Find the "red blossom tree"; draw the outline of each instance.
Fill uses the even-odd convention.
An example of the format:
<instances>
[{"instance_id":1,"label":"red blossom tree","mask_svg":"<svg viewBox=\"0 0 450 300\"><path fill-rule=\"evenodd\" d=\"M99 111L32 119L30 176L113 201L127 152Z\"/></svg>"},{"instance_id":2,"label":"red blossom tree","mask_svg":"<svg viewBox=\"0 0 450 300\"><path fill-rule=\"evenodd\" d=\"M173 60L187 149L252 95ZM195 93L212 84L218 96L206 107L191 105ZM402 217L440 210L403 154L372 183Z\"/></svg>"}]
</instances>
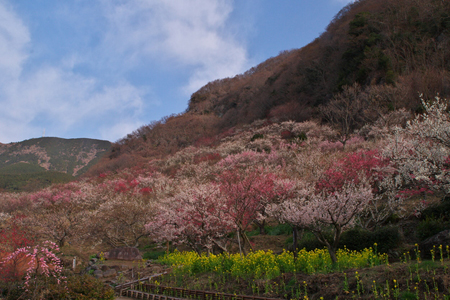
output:
<instances>
[{"instance_id":1,"label":"red blossom tree","mask_svg":"<svg viewBox=\"0 0 450 300\"><path fill-rule=\"evenodd\" d=\"M332 192L339 190L348 182L353 182L358 185L361 180L368 180L376 192L377 188L377 183L381 181L385 176L391 172L390 161L389 159L384 157L376 150L362 150L348 154L334 164L323 173L322 178L317 181L316 188L319 191L326 190Z\"/></svg>"},{"instance_id":2,"label":"red blossom tree","mask_svg":"<svg viewBox=\"0 0 450 300\"><path fill-rule=\"evenodd\" d=\"M243 238L244 246L246 242L251 246L249 241L244 232L249 228L250 224L259 218L265 217L265 209L267 204L285 198L292 190L293 183L280 180L279 176L262 168L251 168L243 170L235 168L235 169L225 171L218 176L219 187L226 204L226 212L234 222L237 233L238 241L241 249L240 238Z\"/></svg>"},{"instance_id":3,"label":"red blossom tree","mask_svg":"<svg viewBox=\"0 0 450 300\"><path fill-rule=\"evenodd\" d=\"M15 251L19 248L26 247L34 245L34 241L27 230L20 226L20 219L24 217L17 216L8 220L0 231L0 261ZM20 271L20 257L14 257L6 264L0 265L0 281L4 282L8 282L15 281L19 280L22 274Z\"/></svg>"}]
</instances>

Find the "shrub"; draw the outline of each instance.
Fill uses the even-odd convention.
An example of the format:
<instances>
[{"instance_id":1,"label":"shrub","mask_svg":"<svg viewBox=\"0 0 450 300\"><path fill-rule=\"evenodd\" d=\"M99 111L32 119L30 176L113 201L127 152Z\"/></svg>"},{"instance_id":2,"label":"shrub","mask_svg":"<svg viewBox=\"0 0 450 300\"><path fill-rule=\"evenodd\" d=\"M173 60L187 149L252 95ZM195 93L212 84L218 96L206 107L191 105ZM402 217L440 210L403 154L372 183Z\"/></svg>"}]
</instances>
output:
<instances>
[{"instance_id":1,"label":"shrub","mask_svg":"<svg viewBox=\"0 0 450 300\"><path fill-rule=\"evenodd\" d=\"M150 259L151 260L155 260L162 256L167 252L163 250L161 251L149 251L144 253L143 255L143 259L146 260Z\"/></svg>"},{"instance_id":2,"label":"shrub","mask_svg":"<svg viewBox=\"0 0 450 300\"><path fill-rule=\"evenodd\" d=\"M365 248L373 247L376 242L377 246L377 251L380 253L387 253L391 249L395 248L398 244L400 240L400 235L397 227L393 226L387 226L385 227L381 227L373 231L365 230L361 228L355 228L347 231L343 233L340 242L340 248L343 248L345 246L350 250L355 250L359 251Z\"/></svg>"},{"instance_id":3,"label":"shrub","mask_svg":"<svg viewBox=\"0 0 450 300\"><path fill-rule=\"evenodd\" d=\"M281 138L284 139L289 139L294 138L294 134L290 131L288 130L284 130L286 131L282 131L281 134Z\"/></svg>"},{"instance_id":4,"label":"shrub","mask_svg":"<svg viewBox=\"0 0 450 300\"><path fill-rule=\"evenodd\" d=\"M258 139L263 139L264 137L264 135L262 134L256 133L258 134L253 135L253 137L251 139L252 142Z\"/></svg>"},{"instance_id":5,"label":"shrub","mask_svg":"<svg viewBox=\"0 0 450 300\"><path fill-rule=\"evenodd\" d=\"M310 232L305 232L302 238L299 242L298 245L298 249L304 249L307 251L312 251L316 249L321 249L325 246L323 244L319 242L315 236Z\"/></svg>"},{"instance_id":6,"label":"shrub","mask_svg":"<svg viewBox=\"0 0 450 300\"><path fill-rule=\"evenodd\" d=\"M421 212L421 220L425 220L429 218L437 219L442 217L444 221L449 221L450 219L450 197L444 197L438 205L432 205L428 207Z\"/></svg>"},{"instance_id":7,"label":"shrub","mask_svg":"<svg viewBox=\"0 0 450 300\"><path fill-rule=\"evenodd\" d=\"M378 253L386 253L397 246L400 240L400 235L397 227L391 226L387 227L382 227L374 231L370 231L359 228L350 229L342 234L339 245L339 249L344 249L360 251L366 248L373 247L376 242ZM323 248L323 244L321 244L313 234L309 232L305 232L298 245L298 249L305 249L309 251ZM292 244L292 239L289 239L290 244Z\"/></svg>"},{"instance_id":8,"label":"shrub","mask_svg":"<svg viewBox=\"0 0 450 300\"><path fill-rule=\"evenodd\" d=\"M443 217L438 218L434 218L427 216L425 220L420 221L420 222L417 227L416 232L417 232L417 236L420 240L424 240L440 232L449 228L450 224L449 222L445 222L443 218Z\"/></svg>"},{"instance_id":9,"label":"shrub","mask_svg":"<svg viewBox=\"0 0 450 300\"><path fill-rule=\"evenodd\" d=\"M266 226L265 228L265 232L269 235L275 236L278 235L287 235L292 234L293 231L291 226L288 224L279 224L279 225L268 227L270 226Z\"/></svg>"},{"instance_id":10,"label":"shrub","mask_svg":"<svg viewBox=\"0 0 450 300\"><path fill-rule=\"evenodd\" d=\"M85 274L80 276L75 275L67 278L67 289L60 285L54 285L49 287L50 292L45 299L73 299L82 300L87 299L110 300L114 299L114 290L110 287L106 285L101 281L89 275Z\"/></svg>"}]
</instances>

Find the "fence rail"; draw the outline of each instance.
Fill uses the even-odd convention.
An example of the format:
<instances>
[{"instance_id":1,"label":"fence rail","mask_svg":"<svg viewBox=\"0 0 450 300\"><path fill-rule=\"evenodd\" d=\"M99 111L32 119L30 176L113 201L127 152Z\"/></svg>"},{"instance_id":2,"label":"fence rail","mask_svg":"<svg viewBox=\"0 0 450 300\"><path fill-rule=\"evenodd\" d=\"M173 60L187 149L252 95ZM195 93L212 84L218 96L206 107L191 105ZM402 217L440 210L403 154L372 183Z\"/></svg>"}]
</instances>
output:
<instances>
[{"instance_id":1,"label":"fence rail","mask_svg":"<svg viewBox=\"0 0 450 300\"><path fill-rule=\"evenodd\" d=\"M144 283L152 278L162 275L163 274L155 274L155 275L121 285L116 287L115 290L118 291L121 296L129 297L135 299L160 300L182 300L186 299L209 300L281 300L276 298L269 298L257 296L253 296L230 294L186 289L169 287L147 283Z\"/></svg>"}]
</instances>

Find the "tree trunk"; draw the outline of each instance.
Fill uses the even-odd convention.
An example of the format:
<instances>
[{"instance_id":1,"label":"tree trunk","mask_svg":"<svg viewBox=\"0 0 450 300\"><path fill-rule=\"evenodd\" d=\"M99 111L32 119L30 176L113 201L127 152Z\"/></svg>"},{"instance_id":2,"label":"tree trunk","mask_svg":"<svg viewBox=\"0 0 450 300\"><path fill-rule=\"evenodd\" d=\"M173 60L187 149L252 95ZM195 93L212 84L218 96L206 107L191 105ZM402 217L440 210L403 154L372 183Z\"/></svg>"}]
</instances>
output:
<instances>
[{"instance_id":1,"label":"tree trunk","mask_svg":"<svg viewBox=\"0 0 450 300\"><path fill-rule=\"evenodd\" d=\"M294 259L295 261L297 257L298 245L298 228L297 226L293 226L293 249Z\"/></svg>"},{"instance_id":2,"label":"tree trunk","mask_svg":"<svg viewBox=\"0 0 450 300\"><path fill-rule=\"evenodd\" d=\"M265 226L265 220L264 220L261 222L260 222L256 220L252 221L259 227L259 232L261 235L265 235L266 234L264 226Z\"/></svg>"},{"instance_id":3,"label":"tree trunk","mask_svg":"<svg viewBox=\"0 0 450 300\"><path fill-rule=\"evenodd\" d=\"M327 246L328 250L329 253L332 261L333 267L337 262L336 249L330 245L331 246Z\"/></svg>"},{"instance_id":4,"label":"tree trunk","mask_svg":"<svg viewBox=\"0 0 450 300\"><path fill-rule=\"evenodd\" d=\"M249 239L245 233L244 231L242 234L243 235L243 239L248 243L251 250L252 252L253 250L253 248ZM244 244L245 246L245 243Z\"/></svg>"}]
</instances>

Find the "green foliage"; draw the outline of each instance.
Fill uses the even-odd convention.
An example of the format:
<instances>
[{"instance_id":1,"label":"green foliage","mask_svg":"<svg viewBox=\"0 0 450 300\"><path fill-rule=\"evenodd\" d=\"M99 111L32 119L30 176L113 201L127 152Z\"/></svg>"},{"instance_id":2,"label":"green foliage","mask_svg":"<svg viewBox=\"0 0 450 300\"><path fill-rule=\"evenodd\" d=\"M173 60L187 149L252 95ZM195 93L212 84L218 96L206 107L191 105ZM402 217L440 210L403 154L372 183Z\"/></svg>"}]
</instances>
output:
<instances>
[{"instance_id":1,"label":"green foliage","mask_svg":"<svg viewBox=\"0 0 450 300\"><path fill-rule=\"evenodd\" d=\"M0 174L10 175L19 174L28 174L45 172L47 170L46 169L38 165L28 163L20 162L19 163L8 165L1 167L0 168Z\"/></svg>"},{"instance_id":2,"label":"green foliage","mask_svg":"<svg viewBox=\"0 0 450 300\"><path fill-rule=\"evenodd\" d=\"M386 72L385 79L386 84L393 85L395 84L395 80L396 76L394 71L392 70L390 70ZM392 108L390 107L388 107L391 112L392 110Z\"/></svg>"},{"instance_id":3,"label":"green foliage","mask_svg":"<svg viewBox=\"0 0 450 300\"><path fill-rule=\"evenodd\" d=\"M442 231L450 228L450 222L445 222L443 217L436 218L430 217L426 217L426 219L421 221L420 222L417 227L416 232L417 230L417 236L420 240L424 240Z\"/></svg>"},{"instance_id":4,"label":"green foliage","mask_svg":"<svg viewBox=\"0 0 450 300\"><path fill-rule=\"evenodd\" d=\"M16 282L14 283L8 283L0 282L0 299L9 300L13 300L20 299L20 297L24 294L24 290L23 286Z\"/></svg>"},{"instance_id":5,"label":"green foliage","mask_svg":"<svg viewBox=\"0 0 450 300\"><path fill-rule=\"evenodd\" d=\"M142 256L144 260L156 260L160 257L164 255L167 252L162 250L160 251L150 251L144 252L143 256Z\"/></svg>"},{"instance_id":6,"label":"green foliage","mask_svg":"<svg viewBox=\"0 0 450 300\"><path fill-rule=\"evenodd\" d=\"M298 139L302 141L306 141L307 140L307 136L305 132L300 132L300 133L297 137Z\"/></svg>"},{"instance_id":7,"label":"green foliage","mask_svg":"<svg viewBox=\"0 0 450 300\"><path fill-rule=\"evenodd\" d=\"M249 237L260 235L260 230L258 227L257 229L247 232L246 231L246 236Z\"/></svg>"},{"instance_id":8,"label":"green foliage","mask_svg":"<svg viewBox=\"0 0 450 300\"><path fill-rule=\"evenodd\" d=\"M421 214L421 218L422 220L426 220L428 218L443 218L444 221L449 221L450 219L450 197L444 197L439 204L435 205L432 205L423 210Z\"/></svg>"},{"instance_id":9,"label":"green foliage","mask_svg":"<svg viewBox=\"0 0 450 300\"><path fill-rule=\"evenodd\" d=\"M266 226L265 228L265 232L269 235L273 236L282 235L287 235L292 234L293 231L291 226L288 224L278 224L280 225L272 226Z\"/></svg>"},{"instance_id":10,"label":"green foliage","mask_svg":"<svg viewBox=\"0 0 450 300\"><path fill-rule=\"evenodd\" d=\"M85 274L80 276L75 275L67 277L67 284L68 290L64 289L63 285L53 284L55 285L50 286L49 293L46 298L51 300L62 299L70 299L85 300L83 299L114 300L114 290L110 287L106 285L101 281L89 275Z\"/></svg>"},{"instance_id":11,"label":"green foliage","mask_svg":"<svg viewBox=\"0 0 450 300\"><path fill-rule=\"evenodd\" d=\"M318 241L316 237L311 232L307 231L305 231L301 239L298 244L298 249L304 249L307 251L312 251L316 249L320 249L324 247L324 245ZM292 244L292 239L291 242Z\"/></svg>"},{"instance_id":12,"label":"green foliage","mask_svg":"<svg viewBox=\"0 0 450 300\"><path fill-rule=\"evenodd\" d=\"M409 300L409 299L413 300L417 299L417 295L415 293L408 291L404 291L400 293L400 299Z\"/></svg>"},{"instance_id":13,"label":"green foliage","mask_svg":"<svg viewBox=\"0 0 450 300\"><path fill-rule=\"evenodd\" d=\"M41 189L56 183L66 183L71 181L75 179L74 177L68 174L59 172L51 171L47 171L43 172L34 173L16 174L0 174L0 188L9 192L34 191Z\"/></svg>"},{"instance_id":14,"label":"green foliage","mask_svg":"<svg viewBox=\"0 0 450 300\"><path fill-rule=\"evenodd\" d=\"M349 27L349 34L353 36L357 36L363 33L363 32L362 28L368 24L368 19L369 13L365 12L361 13L359 13L355 15L354 19L350 22Z\"/></svg>"},{"instance_id":15,"label":"green foliage","mask_svg":"<svg viewBox=\"0 0 450 300\"><path fill-rule=\"evenodd\" d=\"M450 197L444 197L439 204L432 205L423 210L421 214L421 220L416 229L416 234L419 239L422 240L426 239L442 231L450 228Z\"/></svg>"},{"instance_id":16,"label":"green foliage","mask_svg":"<svg viewBox=\"0 0 450 300\"><path fill-rule=\"evenodd\" d=\"M258 139L263 139L264 137L264 135L262 134L256 133L258 134L253 135L253 137L251 139L252 142Z\"/></svg>"},{"instance_id":17,"label":"green foliage","mask_svg":"<svg viewBox=\"0 0 450 300\"><path fill-rule=\"evenodd\" d=\"M361 228L355 228L347 231L342 234L341 239L339 244L341 248L345 246L351 250L355 250L359 251L365 248L372 247L376 242L377 246L377 251L380 253L387 253L391 249L395 248L399 244L400 240L400 235L397 227L393 226L387 226L385 227L381 227L373 231L365 230Z\"/></svg>"},{"instance_id":18,"label":"green foliage","mask_svg":"<svg viewBox=\"0 0 450 300\"><path fill-rule=\"evenodd\" d=\"M339 244L340 249L346 248L350 250L360 251L366 248L371 248L376 242L377 246L377 251L380 253L387 253L389 249L395 248L400 243L400 235L397 227L391 226L384 227L381 227L373 231L365 230L361 228L355 228L344 232L341 237ZM320 249L324 247L311 232L306 231L303 236L298 245L298 249L306 249L307 251L311 251L315 249ZM286 241L292 245L292 238Z\"/></svg>"}]
</instances>

